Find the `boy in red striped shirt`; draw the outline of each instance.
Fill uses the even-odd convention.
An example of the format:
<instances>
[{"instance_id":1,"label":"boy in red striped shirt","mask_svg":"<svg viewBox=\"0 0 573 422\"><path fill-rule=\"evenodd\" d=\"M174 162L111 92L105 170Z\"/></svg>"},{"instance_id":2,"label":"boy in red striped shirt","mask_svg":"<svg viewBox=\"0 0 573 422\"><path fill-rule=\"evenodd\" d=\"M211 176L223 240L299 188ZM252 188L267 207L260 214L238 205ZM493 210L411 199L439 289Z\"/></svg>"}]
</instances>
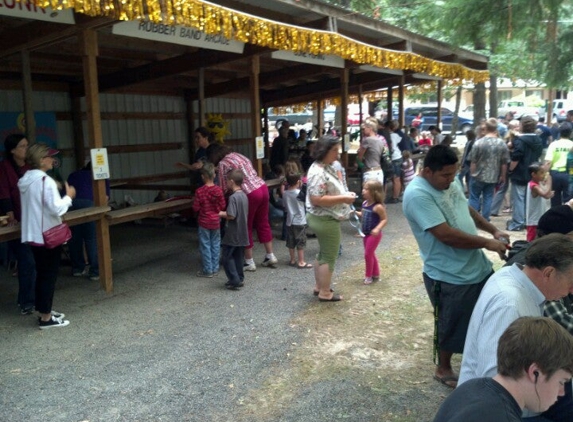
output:
<instances>
[{"instance_id":1,"label":"boy in red striped shirt","mask_svg":"<svg viewBox=\"0 0 573 422\"><path fill-rule=\"evenodd\" d=\"M198 232L200 251L202 256L203 268L195 274L199 277L204 277L211 278L218 275L219 268L220 246L221 241L220 234L220 221L219 212L225 210L226 206L223 192L221 188L214 184L215 169L212 163L205 163L201 169L200 172L204 185L196 190L193 205L193 210L198 213Z\"/></svg>"}]
</instances>

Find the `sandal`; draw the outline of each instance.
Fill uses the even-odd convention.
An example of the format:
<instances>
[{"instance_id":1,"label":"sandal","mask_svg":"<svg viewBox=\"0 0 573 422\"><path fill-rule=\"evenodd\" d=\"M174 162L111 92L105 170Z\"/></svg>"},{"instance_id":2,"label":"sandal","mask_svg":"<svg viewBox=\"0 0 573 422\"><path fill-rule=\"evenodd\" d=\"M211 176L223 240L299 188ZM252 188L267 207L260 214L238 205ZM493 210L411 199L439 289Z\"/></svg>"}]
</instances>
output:
<instances>
[{"instance_id":1,"label":"sandal","mask_svg":"<svg viewBox=\"0 0 573 422\"><path fill-rule=\"evenodd\" d=\"M320 302L334 302L341 301L342 299L342 297L340 295L334 294L330 299L318 298Z\"/></svg>"},{"instance_id":2,"label":"sandal","mask_svg":"<svg viewBox=\"0 0 573 422\"><path fill-rule=\"evenodd\" d=\"M304 263L301 265L302 264L297 264L297 268L300 269L308 269L313 268L313 265L309 263Z\"/></svg>"},{"instance_id":3,"label":"sandal","mask_svg":"<svg viewBox=\"0 0 573 422\"><path fill-rule=\"evenodd\" d=\"M319 291L314 290L313 293L314 296L318 296L319 295ZM334 290L332 289L330 289L330 292L334 292Z\"/></svg>"},{"instance_id":4,"label":"sandal","mask_svg":"<svg viewBox=\"0 0 573 422\"><path fill-rule=\"evenodd\" d=\"M289 262L288 265L292 267L297 267L297 263L295 262Z\"/></svg>"}]
</instances>

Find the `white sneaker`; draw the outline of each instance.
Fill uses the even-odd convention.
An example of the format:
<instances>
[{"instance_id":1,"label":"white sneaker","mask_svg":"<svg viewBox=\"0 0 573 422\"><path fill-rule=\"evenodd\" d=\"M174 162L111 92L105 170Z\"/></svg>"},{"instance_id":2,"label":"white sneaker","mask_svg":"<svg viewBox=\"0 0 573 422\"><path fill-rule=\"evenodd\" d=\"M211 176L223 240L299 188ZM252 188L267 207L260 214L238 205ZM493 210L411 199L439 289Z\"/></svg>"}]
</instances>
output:
<instances>
[{"instance_id":1,"label":"white sneaker","mask_svg":"<svg viewBox=\"0 0 573 422\"><path fill-rule=\"evenodd\" d=\"M272 258L265 258L261 265L265 267L269 267L276 268L276 265L278 262L277 258L273 256Z\"/></svg>"},{"instance_id":2,"label":"white sneaker","mask_svg":"<svg viewBox=\"0 0 573 422\"><path fill-rule=\"evenodd\" d=\"M41 319L39 323L39 327L42 331L43 330L51 328L63 327L68 326L70 322L68 320L64 320L56 318L52 316L50 320L48 321L41 321Z\"/></svg>"},{"instance_id":3,"label":"white sneaker","mask_svg":"<svg viewBox=\"0 0 573 422\"><path fill-rule=\"evenodd\" d=\"M255 272L256 270L256 266L253 262L252 264L244 264L243 271Z\"/></svg>"},{"instance_id":4,"label":"white sneaker","mask_svg":"<svg viewBox=\"0 0 573 422\"><path fill-rule=\"evenodd\" d=\"M63 319L65 316L65 314L57 311L52 310L51 313L52 316L58 319Z\"/></svg>"}]
</instances>

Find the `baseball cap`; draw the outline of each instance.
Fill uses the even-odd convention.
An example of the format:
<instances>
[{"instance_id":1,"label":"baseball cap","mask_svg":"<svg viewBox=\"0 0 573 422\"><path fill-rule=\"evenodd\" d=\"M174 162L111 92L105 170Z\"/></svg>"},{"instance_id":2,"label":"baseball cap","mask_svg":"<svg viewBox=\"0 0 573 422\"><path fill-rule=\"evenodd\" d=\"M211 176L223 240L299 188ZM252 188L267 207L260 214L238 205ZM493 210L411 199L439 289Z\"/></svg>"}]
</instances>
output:
<instances>
[{"instance_id":1,"label":"baseball cap","mask_svg":"<svg viewBox=\"0 0 573 422\"><path fill-rule=\"evenodd\" d=\"M561 206L556 206L550 209L541 216L538 222L538 232L543 232L543 234L559 233L566 234L573 232L573 209L568 205L559 205Z\"/></svg>"},{"instance_id":2,"label":"baseball cap","mask_svg":"<svg viewBox=\"0 0 573 422\"><path fill-rule=\"evenodd\" d=\"M46 157L49 157L54 156L60 153L60 151L52 148L49 148L48 152L46 153Z\"/></svg>"}]
</instances>

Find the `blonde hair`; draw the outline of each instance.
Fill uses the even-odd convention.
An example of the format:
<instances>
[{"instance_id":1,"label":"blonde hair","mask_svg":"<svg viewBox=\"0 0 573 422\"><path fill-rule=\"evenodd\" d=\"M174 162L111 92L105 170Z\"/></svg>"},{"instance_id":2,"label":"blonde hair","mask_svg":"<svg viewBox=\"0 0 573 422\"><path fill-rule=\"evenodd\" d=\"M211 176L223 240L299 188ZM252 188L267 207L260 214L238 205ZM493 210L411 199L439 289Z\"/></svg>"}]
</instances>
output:
<instances>
[{"instance_id":1,"label":"blonde hair","mask_svg":"<svg viewBox=\"0 0 573 422\"><path fill-rule=\"evenodd\" d=\"M284 166L284 174L295 173L302 173L302 166L298 160L292 159L288 159Z\"/></svg>"},{"instance_id":2,"label":"blonde hair","mask_svg":"<svg viewBox=\"0 0 573 422\"><path fill-rule=\"evenodd\" d=\"M374 202L377 203L383 204L385 199L384 185L380 181L376 180L369 180L364 183L363 188L367 190L370 194Z\"/></svg>"},{"instance_id":3,"label":"blonde hair","mask_svg":"<svg viewBox=\"0 0 573 422\"><path fill-rule=\"evenodd\" d=\"M50 149L49 146L43 143L37 143L32 145L28 148L26 153L25 160L26 164L30 166L33 169L39 169L41 166L41 162L43 158L47 157Z\"/></svg>"}]
</instances>

